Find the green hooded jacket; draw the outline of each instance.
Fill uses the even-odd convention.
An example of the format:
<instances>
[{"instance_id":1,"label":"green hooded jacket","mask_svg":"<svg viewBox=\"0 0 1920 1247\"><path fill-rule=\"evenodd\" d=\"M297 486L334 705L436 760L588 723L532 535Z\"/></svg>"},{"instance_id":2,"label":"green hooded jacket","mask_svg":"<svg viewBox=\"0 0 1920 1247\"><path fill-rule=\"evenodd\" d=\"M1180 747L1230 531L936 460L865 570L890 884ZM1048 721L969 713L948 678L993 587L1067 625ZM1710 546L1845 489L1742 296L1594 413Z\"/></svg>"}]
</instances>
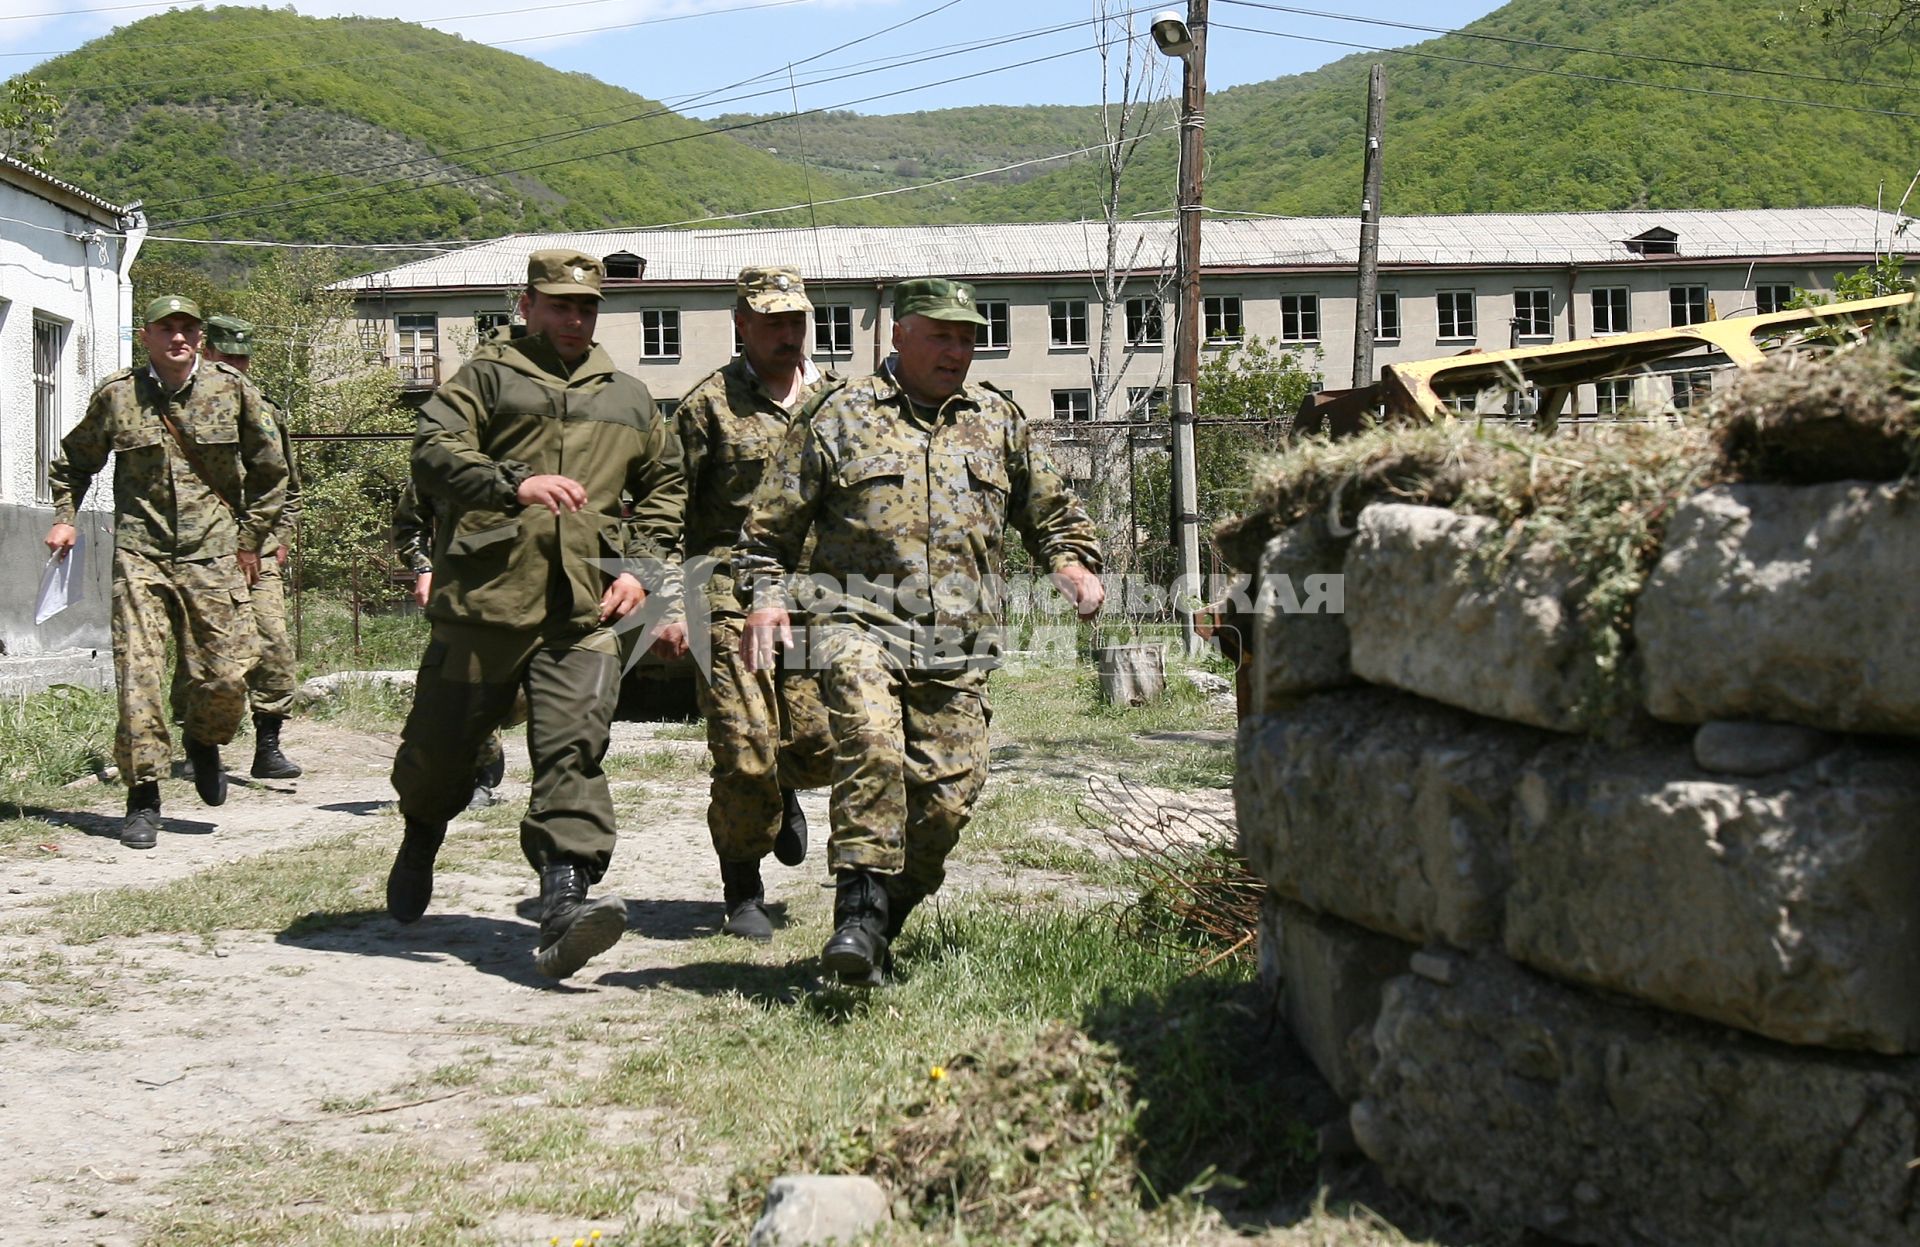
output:
<instances>
[{"instance_id":1,"label":"green hooded jacket","mask_svg":"<svg viewBox=\"0 0 1920 1247\"><path fill-rule=\"evenodd\" d=\"M599 602L615 574L605 560L622 562L651 593L669 587L686 502L678 437L659 417L649 392L638 379L617 371L599 344L570 373L544 336L510 339L502 333L488 340L421 408L412 457L413 479L423 498L438 499L445 521L434 530L433 591L425 612L434 620L520 629L590 630L599 625ZM580 511L555 515L542 506L522 506L516 491L529 476L565 475L583 486L588 500Z\"/></svg>"}]
</instances>

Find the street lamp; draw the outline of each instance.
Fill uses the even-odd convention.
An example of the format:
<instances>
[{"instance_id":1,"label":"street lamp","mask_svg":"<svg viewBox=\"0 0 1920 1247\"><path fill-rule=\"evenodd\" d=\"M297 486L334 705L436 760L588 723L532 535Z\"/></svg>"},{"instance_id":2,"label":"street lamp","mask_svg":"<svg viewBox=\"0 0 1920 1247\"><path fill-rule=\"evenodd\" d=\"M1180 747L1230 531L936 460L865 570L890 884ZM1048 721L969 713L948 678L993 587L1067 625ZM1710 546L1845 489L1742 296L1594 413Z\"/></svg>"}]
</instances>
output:
<instances>
[{"instance_id":1,"label":"street lamp","mask_svg":"<svg viewBox=\"0 0 1920 1247\"><path fill-rule=\"evenodd\" d=\"M1179 289L1171 437L1171 534L1175 556L1175 608L1185 650L1190 656L1197 649L1192 605L1199 594L1199 551L1194 426L1201 325L1200 268L1207 0L1188 0L1186 20L1171 11L1156 14L1150 30L1160 52L1181 59L1183 65L1178 187L1177 282Z\"/></svg>"}]
</instances>

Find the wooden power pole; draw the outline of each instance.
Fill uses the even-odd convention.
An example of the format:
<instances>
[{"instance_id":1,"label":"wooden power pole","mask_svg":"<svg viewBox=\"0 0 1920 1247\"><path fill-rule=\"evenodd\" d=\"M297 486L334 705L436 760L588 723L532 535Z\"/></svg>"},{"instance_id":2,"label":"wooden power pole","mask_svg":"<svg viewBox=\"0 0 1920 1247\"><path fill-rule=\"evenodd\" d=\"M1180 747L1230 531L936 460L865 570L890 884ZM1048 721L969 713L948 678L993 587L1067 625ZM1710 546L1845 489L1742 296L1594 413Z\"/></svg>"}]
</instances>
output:
<instances>
[{"instance_id":1,"label":"wooden power pole","mask_svg":"<svg viewBox=\"0 0 1920 1247\"><path fill-rule=\"evenodd\" d=\"M1355 321L1355 335L1352 385L1358 389L1374 382L1373 354L1377 315L1379 225L1381 213L1385 73L1383 65L1375 64L1370 71L1367 113L1367 143L1365 153Z\"/></svg>"}]
</instances>

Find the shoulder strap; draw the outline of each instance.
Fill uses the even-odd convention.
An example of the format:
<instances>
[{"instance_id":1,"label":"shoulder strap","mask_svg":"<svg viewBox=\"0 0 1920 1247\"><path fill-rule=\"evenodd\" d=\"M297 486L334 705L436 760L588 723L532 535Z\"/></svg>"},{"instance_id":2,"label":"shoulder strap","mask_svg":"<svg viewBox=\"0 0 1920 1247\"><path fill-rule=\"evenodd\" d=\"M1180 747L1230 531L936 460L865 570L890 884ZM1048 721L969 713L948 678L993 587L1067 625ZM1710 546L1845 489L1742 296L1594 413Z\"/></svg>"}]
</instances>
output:
<instances>
[{"instance_id":1,"label":"shoulder strap","mask_svg":"<svg viewBox=\"0 0 1920 1247\"><path fill-rule=\"evenodd\" d=\"M240 509L215 484L192 444L184 438L171 413L171 397L162 382L158 387L160 391L160 402L158 410L161 421L188 462L192 470L221 503L238 519Z\"/></svg>"}]
</instances>

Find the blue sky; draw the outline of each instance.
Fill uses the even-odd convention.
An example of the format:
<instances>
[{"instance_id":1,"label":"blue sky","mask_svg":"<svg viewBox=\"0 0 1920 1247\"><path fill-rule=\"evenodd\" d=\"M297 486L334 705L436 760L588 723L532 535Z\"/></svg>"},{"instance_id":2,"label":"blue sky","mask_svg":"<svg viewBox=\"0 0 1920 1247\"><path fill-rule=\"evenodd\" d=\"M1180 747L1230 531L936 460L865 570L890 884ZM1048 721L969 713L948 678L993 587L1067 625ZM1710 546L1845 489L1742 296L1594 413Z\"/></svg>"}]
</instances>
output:
<instances>
[{"instance_id":1,"label":"blue sky","mask_svg":"<svg viewBox=\"0 0 1920 1247\"><path fill-rule=\"evenodd\" d=\"M296 0L291 7L310 16L400 16L613 83L702 117L729 111L769 112L837 106L875 114L980 104L1090 104L1100 100L1100 62L1092 50L1094 0L561 0L510 7L510 0L414 0L403 12L354 0ZM1211 90L1302 72L1369 46L1403 46L1432 36L1424 31L1376 23L1393 22L1440 28L1460 26L1501 6L1493 0L1319 0L1290 6L1338 17L1281 12L1230 0L1211 0L1208 81ZM108 0L0 0L0 77L10 76L114 28L175 6ZM1138 10L1141 31L1156 8L1186 8L1164 3Z\"/></svg>"}]
</instances>

